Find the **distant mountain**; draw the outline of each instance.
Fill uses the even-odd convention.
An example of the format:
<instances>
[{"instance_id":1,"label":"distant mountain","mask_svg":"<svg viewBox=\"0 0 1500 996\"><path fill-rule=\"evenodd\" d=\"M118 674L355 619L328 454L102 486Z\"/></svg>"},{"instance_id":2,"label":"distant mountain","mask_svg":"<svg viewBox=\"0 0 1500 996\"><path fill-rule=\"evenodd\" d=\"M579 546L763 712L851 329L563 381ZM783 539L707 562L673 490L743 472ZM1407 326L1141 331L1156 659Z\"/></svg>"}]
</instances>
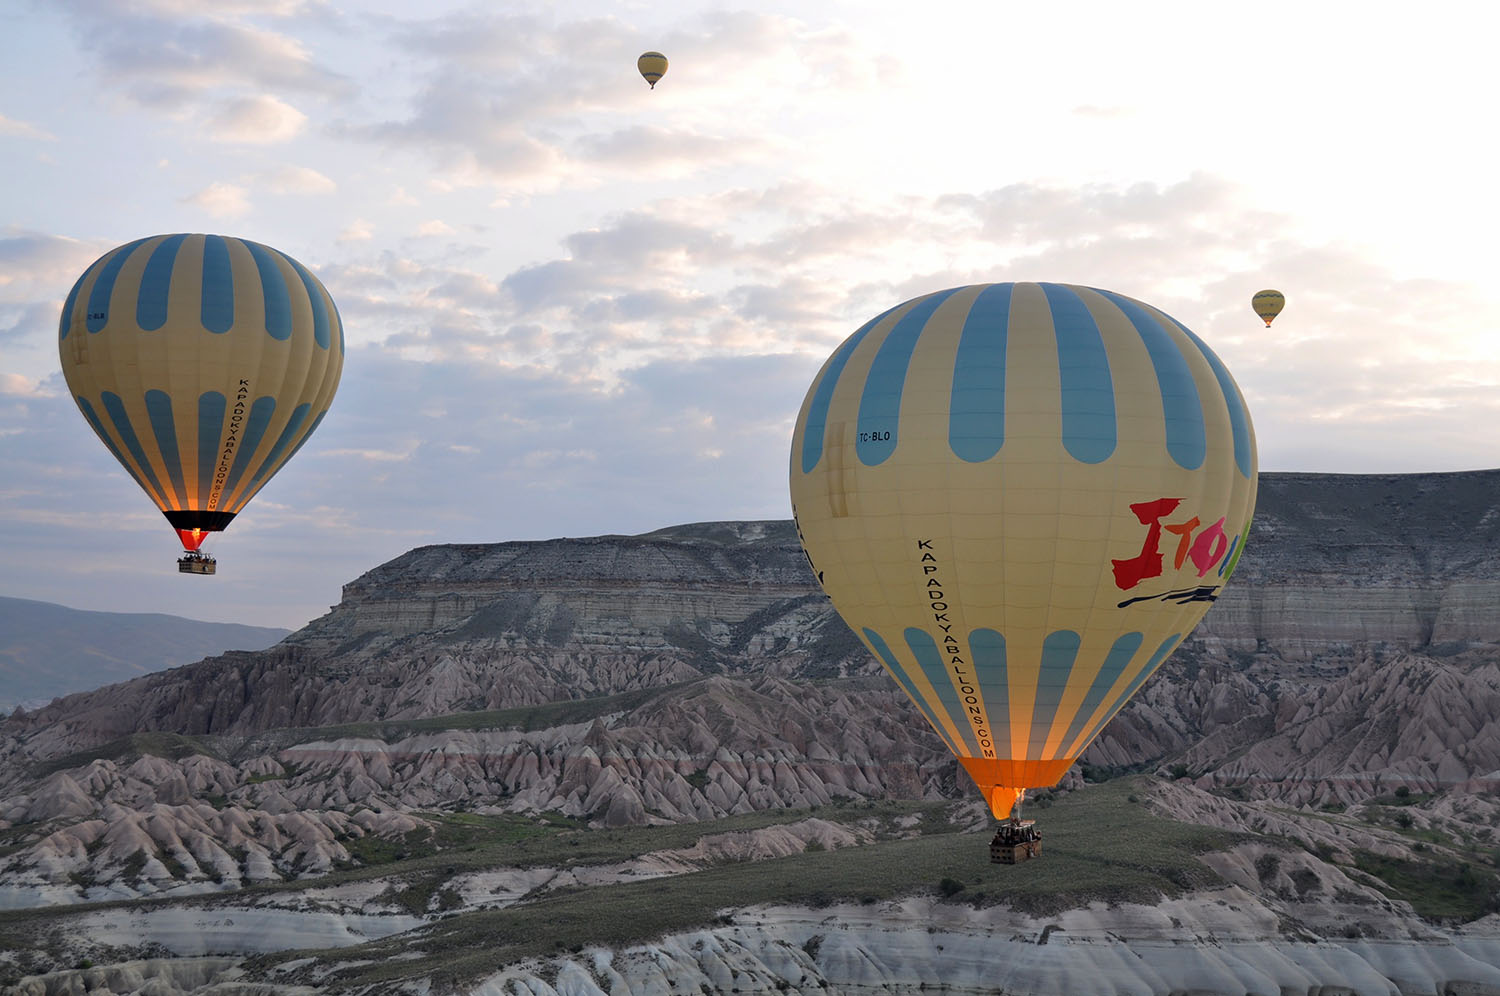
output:
<instances>
[{"instance_id":1,"label":"distant mountain","mask_svg":"<svg viewBox=\"0 0 1500 996\"><path fill-rule=\"evenodd\" d=\"M0 711L9 712L17 706L35 707L70 693L85 691L196 661L231 650L255 651L267 648L288 635L289 630L234 624L213 623L160 614L85 611L45 602L0 596Z\"/></svg>"}]
</instances>

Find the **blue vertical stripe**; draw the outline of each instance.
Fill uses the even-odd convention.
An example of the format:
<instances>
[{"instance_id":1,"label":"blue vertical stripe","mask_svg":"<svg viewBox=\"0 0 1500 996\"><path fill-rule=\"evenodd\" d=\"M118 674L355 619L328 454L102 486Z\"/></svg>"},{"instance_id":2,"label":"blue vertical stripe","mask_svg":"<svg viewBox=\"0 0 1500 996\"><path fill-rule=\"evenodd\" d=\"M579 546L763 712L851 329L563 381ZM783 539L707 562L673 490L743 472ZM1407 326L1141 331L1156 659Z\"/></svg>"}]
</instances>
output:
<instances>
[{"instance_id":1,"label":"blue vertical stripe","mask_svg":"<svg viewBox=\"0 0 1500 996\"><path fill-rule=\"evenodd\" d=\"M130 422L129 417L119 396L111 392L103 391L101 397L104 407L127 450L136 462L141 474L145 477L155 494L154 498L163 506L168 505L165 489L161 486Z\"/></svg>"},{"instance_id":2,"label":"blue vertical stripe","mask_svg":"<svg viewBox=\"0 0 1500 996\"><path fill-rule=\"evenodd\" d=\"M1080 634L1069 630L1058 630L1048 635L1044 640L1038 669L1037 680L1029 738L1028 756L1039 757L1046 744L1059 705L1068 685L1081 642Z\"/></svg>"},{"instance_id":3,"label":"blue vertical stripe","mask_svg":"<svg viewBox=\"0 0 1500 996\"><path fill-rule=\"evenodd\" d=\"M136 323L142 330L153 331L162 327L167 321L169 312L169 297L172 275L178 250L187 236L180 234L167 237L153 250L144 269L136 300Z\"/></svg>"},{"instance_id":4,"label":"blue vertical stripe","mask_svg":"<svg viewBox=\"0 0 1500 996\"><path fill-rule=\"evenodd\" d=\"M983 753L975 737L974 728L966 708L960 697L940 651L932 636L925 631L914 627L907 627L903 634L918 666L936 692L948 716L961 731L967 751L963 756L982 757Z\"/></svg>"},{"instance_id":5,"label":"blue vertical stripe","mask_svg":"<svg viewBox=\"0 0 1500 996\"><path fill-rule=\"evenodd\" d=\"M146 392L144 399L159 453L162 457L169 479L173 486L175 495L175 508L187 508L186 492L170 397L163 391L153 389Z\"/></svg>"},{"instance_id":6,"label":"blue vertical stripe","mask_svg":"<svg viewBox=\"0 0 1500 996\"><path fill-rule=\"evenodd\" d=\"M1222 578L1225 574L1226 570L1234 559L1241 538L1241 534L1236 534L1230 544L1219 564L1217 571L1217 575Z\"/></svg>"},{"instance_id":7,"label":"blue vertical stripe","mask_svg":"<svg viewBox=\"0 0 1500 996\"><path fill-rule=\"evenodd\" d=\"M1076 756L1077 751L1070 748L1107 693L1111 690L1143 643L1143 634L1138 632L1124 634L1116 639L1060 743L1058 757Z\"/></svg>"},{"instance_id":8,"label":"blue vertical stripe","mask_svg":"<svg viewBox=\"0 0 1500 996\"><path fill-rule=\"evenodd\" d=\"M90 292L86 322L86 327L90 333L96 333L103 329L108 321L109 306L115 282L121 269L134 250L146 240L140 239L123 246L107 257Z\"/></svg>"},{"instance_id":9,"label":"blue vertical stripe","mask_svg":"<svg viewBox=\"0 0 1500 996\"><path fill-rule=\"evenodd\" d=\"M288 422L265 459L252 476L251 483L259 482L269 473L273 471L283 451L296 436L311 407L311 403L302 403L295 408Z\"/></svg>"},{"instance_id":10,"label":"blue vertical stripe","mask_svg":"<svg viewBox=\"0 0 1500 996\"><path fill-rule=\"evenodd\" d=\"M237 447L235 458L223 488L224 503L220 510L228 510L229 498L234 494L239 480L248 468L251 460L264 434L275 408L275 399L268 395L256 399L252 405Z\"/></svg>"},{"instance_id":11,"label":"blue vertical stripe","mask_svg":"<svg viewBox=\"0 0 1500 996\"><path fill-rule=\"evenodd\" d=\"M949 442L954 454L967 462L982 462L995 456L1004 444L1006 354L1008 341L1008 323L1013 283L989 285L976 297L966 318L956 352L950 406Z\"/></svg>"},{"instance_id":12,"label":"blue vertical stripe","mask_svg":"<svg viewBox=\"0 0 1500 996\"><path fill-rule=\"evenodd\" d=\"M935 731L948 747L956 756L960 751L936 716L931 706L920 693L879 634L868 628L863 628L862 632L877 654L911 699L927 719Z\"/></svg>"},{"instance_id":13,"label":"blue vertical stripe","mask_svg":"<svg viewBox=\"0 0 1500 996\"><path fill-rule=\"evenodd\" d=\"M76 281L66 298L59 325L59 342L67 338L72 322L72 317L79 292L87 275L87 270L85 274Z\"/></svg>"},{"instance_id":14,"label":"blue vertical stripe","mask_svg":"<svg viewBox=\"0 0 1500 996\"><path fill-rule=\"evenodd\" d=\"M235 290L231 257L226 240L220 236L208 235L205 239L203 259L201 288L200 319L204 328L213 333L222 334L230 331L234 321L234 294Z\"/></svg>"},{"instance_id":15,"label":"blue vertical stripe","mask_svg":"<svg viewBox=\"0 0 1500 996\"><path fill-rule=\"evenodd\" d=\"M969 644L980 693L988 719L997 757L1009 757L1011 752L1011 729L1009 685L1005 641L1003 635L992 629L980 628L969 633Z\"/></svg>"},{"instance_id":16,"label":"blue vertical stripe","mask_svg":"<svg viewBox=\"0 0 1500 996\"><path fill-rule=\"evenodd\" d=\"M900 407L908 367L919 338L933 312L960 287L928 295L918 300L912 308L898 320L882 342L874 358L862 391L857 423L856 452L861 463L870 466L880 465L893 454L898 443Z\"/></svg>"},{"instance_id":17,"label":"blue vertical stripe","mask_svg":"<svg viewBox=\"0 0 1500 996\"><path fill-rule=\"evenodd\" d=\"M201 509L206 509L212 489L223 431L227 403L225 395L215 390L203 393L198 400L198 483L197 506Z\"/></svg>"},{"instance_id":18,"label":"blue vertical stripe","mask_svg":"<svg viewBox=\"0 0 1500 996\"><path fill-rule=\"evenodd\" d=\"M1137 302L1113 292L1099 291L1122 311L1133 324L1147 349L1157 377L1163 408L1167 449L1174 462L1184 469L1195 470L1201 466L1206 456L1206 431L1202 403L1189 365L1177 343L1156 318Z\"/></svg>"},{"instance_id":19,"label":"blue vertical stripe","mask_svg":"<svg viewBox=\"0 0 1500 996\"><path fill-rule=\"evenodd\" d=\"M1177 633L1169 636L1162 642L1143 668L1127 686L1112 697L1103 715L1075 745L1076 754L1081 754L1136 691L1154 672L1181 640L1183 634Z\"/></svg>"},{"instance_id":20,"label":"blue vertical stripe","mask_svg":"<svg viewBox=\"0 0 1500 996\"><path fill-rule=\"evenodd\" d=\"M292 330L290 295L284 276L276 261L279 254L257 243L246 240L241 243L250 251L258 269L264 302L265 328L270 336L279 341L285 341L290 337Z\"/></svg>"},{"instance_id":21,"label":"blue vertical stripe","mask_svg":"<svg viewBox=\"0 0 1500 996\"><path fill-rule=\"evenodd\" d=\"M879 322L896 309L892 308L866 323L841 344L828 361L823 377L818 383L810 403L803 436L801 462L803 473L810 473L817 465L822 456L827 425L827 417L835 387L849 358L865 337Z\"/></svg>"},{"instance_id":22,"label":"blue vertical stripe","mask_svg":"<svg viewBox=\"0 0 1500 996\"><path fill-rule=\"evenodd\" d=\"M319 348L327 349L330 344L330 319L324 295L317 282L301 263L288 257L284 257L298 275L307 294L313 317L315 342Z\"/></svg>"},{"instance_id":23,"label":"blue vertical stripe","mask_svg":"<svg viewBox=\"0 0 1500 996\"><path fill-rule=\"evenodd\" d=\"M145 482L121 452L107 432L90 402L82 396L78 396L76 400L86 419L110 452L143 491L149 491Z\"/></svg>"},{"instance_id":24,"label":"blue vertical stripe","mask_svg":"<svg viewBox=\"0 0 1500 996\"><path fill-rule=\"evenodd\" d=\"M1063 442L1069 454L1082 463L1101 464L1113 454L1117 441L1115 402L1107 351L1096 323L1080 295L1064 285L1042 282L1041 286L1050 307L1058 354L1060 379L1060 402Z\"/></svg>"},{"instance_id":25,"label":"blue vertical stripe","mask_svg":"<svg viewBox=\"0 0 1500 996\"><path fill-rule=\"evenodd\" d=\"M1236 466L1242 475L1248 478L1253 472L1253 459L1251 435L1248 416L1239 393L1230 374L1216 354L1196 335L1184 325L1171 316L1167 316L1198 348L1210 366L1219 384L1230 417Z\"/></svg>"}]
</instances>

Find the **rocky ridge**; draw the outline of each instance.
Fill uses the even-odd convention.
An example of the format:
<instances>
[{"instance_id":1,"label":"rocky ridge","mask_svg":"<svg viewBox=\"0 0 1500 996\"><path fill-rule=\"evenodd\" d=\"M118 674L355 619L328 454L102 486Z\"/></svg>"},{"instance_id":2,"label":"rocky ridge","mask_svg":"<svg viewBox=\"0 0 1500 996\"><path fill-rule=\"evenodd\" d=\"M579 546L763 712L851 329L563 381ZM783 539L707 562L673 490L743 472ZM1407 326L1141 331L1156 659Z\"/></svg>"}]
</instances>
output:
<instances>
[{"instance_id":1,"label":"rocky ridge","mask_svg":"<svg viewBox=\"0 0 1500 996\"><path fill-rule=\"evenodd\" d=\"M918 716L842 625L812 581L789 522L696 524L639 536L419 548L350 582L339 606L267 652L235 653L56 702L0 723L0 903L14 907L148 896L183 897L321 877L438 828L445 814L557 815L603 830L719 820L732 816L861 800L966 799L969 784ZM1162 776L1151 803L1163 816L1289 842L1301 856L1232 849L1203 859L1226 881L1274 908L1284 938L1338 932L1312 908L1386 908L1369 861L1440 860L1453 868L1500 863L1500 472L1408 476L1264 475L1256 520L1235 580L1199 629L1092 746L1062 788L1134 770ZM1428 930L1410 908L1390 911L1387 936ZM460 910L483 892L472 875L452 887ZM503 985L544 992L530 976L506 975ZM565 965L533 977L550 986Z\"/></svg>"}]
</instances>

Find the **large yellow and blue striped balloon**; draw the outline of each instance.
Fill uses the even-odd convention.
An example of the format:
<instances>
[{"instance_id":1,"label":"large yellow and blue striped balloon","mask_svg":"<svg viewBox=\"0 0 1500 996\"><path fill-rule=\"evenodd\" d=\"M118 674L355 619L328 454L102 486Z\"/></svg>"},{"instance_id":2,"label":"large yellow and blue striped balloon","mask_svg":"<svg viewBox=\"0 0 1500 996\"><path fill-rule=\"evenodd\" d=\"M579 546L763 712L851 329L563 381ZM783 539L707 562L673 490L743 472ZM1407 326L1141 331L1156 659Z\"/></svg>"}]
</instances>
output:
<instances>
[{"instance_id":1,"label":"large yellow and blue striped balloon","mask_svg":"<svg viewBox=\"0 0 1500 996\"><path fill-rule=\"evenodd\" d=\"M94 431L176 529L186 549L196 550L207 532L222 531L322 422L338 385L344 357L343 329L336 307L323 285L301 264L277 250L247 240L203 234L176 234L144 238L109 251L86 270L66 298L58 330L62 369L73 398Z\"/></svg>"},{"instance_id":2,"label":"large yellow and blue striped balloon","mask_svg":"<svg viewBox=\"0 0 1500 996\"><path fill-rule=\"evenodd\" d=\"M792 443L790 481L794 512L806 554L836 609L898 682L978 784L996 816L1004 819L1027 788L1053 785L1208 610L1237 563L1252 516L1257 477L1255 440L1247 406L1225 366L1194 333L1156 308L1108 291L1048 282L965 286L919 297L872 319L837 348L816 377L800 410Z\"/></svg>"}]
</instances>

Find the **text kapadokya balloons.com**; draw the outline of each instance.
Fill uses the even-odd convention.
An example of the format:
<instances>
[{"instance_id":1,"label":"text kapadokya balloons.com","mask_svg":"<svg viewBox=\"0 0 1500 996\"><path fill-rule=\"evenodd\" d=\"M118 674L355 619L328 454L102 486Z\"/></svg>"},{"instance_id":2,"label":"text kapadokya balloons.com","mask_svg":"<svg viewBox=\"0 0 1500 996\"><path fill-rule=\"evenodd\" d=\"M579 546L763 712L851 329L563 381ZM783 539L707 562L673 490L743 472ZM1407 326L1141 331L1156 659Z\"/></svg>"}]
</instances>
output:
<instances>
[{"instance_id":1,"label":"text kapadokya balloons.com","mask_svg":"<svg viewBox=\"0 0 1500 996\"><path fill-rule=\"evenodd\" d=\"M837 348L814 380L797 420L791 452L791 496L803 547L835 608L902 687L977 783L998 819L1006 817L1027 788L1054 785L1110 719L1199 621L1233 571L1251 522L1257 477L1254 431L1242 396L1220 359L1190 330L1150 305L1107 291L1059 284L1009 283L960 287L910 300L868 322Z\"/></svg>"},{"instance_id":2,"label":"text kapadokya balloons.com","mask_svg":"<svg viewBox=\"0 0 1500 996\"><path fill-rule=\"evenodd\" d=\"M1275 317L1281 313L1285 304L1285 298L1281 291L1271 289L1266 289L1255 293L1252 298L1252 309L1264 321L1266 326L1270 327Z\"/></svg>"},{"instance_id":3,"label":"text kapadokya balloons.com","mask_svg":"<svg viewBox=\"0 0 1500 996\"><path fill-rule=\"evenodd\" d=\"M67 296L61 316L59 345L62 369L71 394L94 431L166 517L189 551L196 551L207 533L223 530L320 424L338 387L344 356L343 328L333 300L318 279L293 258L256 242L214 235L176 234L145 238L109 251L86 270Z\"/></svg>"}]
</instances>

